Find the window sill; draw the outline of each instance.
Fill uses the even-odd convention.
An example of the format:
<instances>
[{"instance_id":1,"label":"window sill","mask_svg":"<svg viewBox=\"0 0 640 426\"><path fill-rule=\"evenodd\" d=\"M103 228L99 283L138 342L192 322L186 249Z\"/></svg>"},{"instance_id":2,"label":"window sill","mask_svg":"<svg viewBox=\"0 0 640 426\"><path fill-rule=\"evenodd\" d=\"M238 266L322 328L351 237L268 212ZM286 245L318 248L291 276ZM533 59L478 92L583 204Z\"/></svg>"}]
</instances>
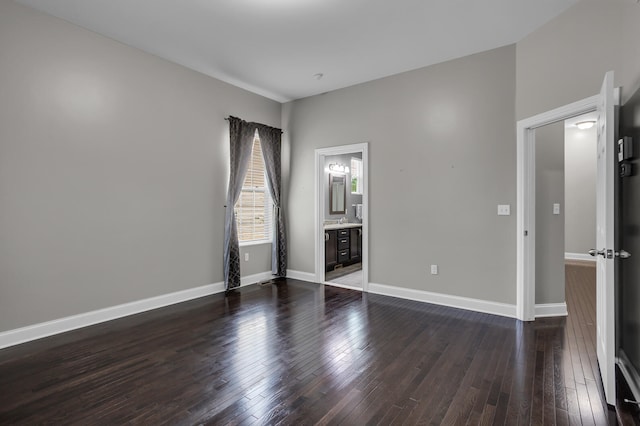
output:
<instances>
[{"instance_id":1,"label":"window sill","mask_svg":"<svg viewBox=\"0 0 640 426\"><path fill-rule=\"evenodd\" d=\"M272 241L268 240L261 240L259 241L253 241L243 242L239 242L239 245L240 247L251 246L261 245L272 244Z\"/></svg>"}]
</instances>

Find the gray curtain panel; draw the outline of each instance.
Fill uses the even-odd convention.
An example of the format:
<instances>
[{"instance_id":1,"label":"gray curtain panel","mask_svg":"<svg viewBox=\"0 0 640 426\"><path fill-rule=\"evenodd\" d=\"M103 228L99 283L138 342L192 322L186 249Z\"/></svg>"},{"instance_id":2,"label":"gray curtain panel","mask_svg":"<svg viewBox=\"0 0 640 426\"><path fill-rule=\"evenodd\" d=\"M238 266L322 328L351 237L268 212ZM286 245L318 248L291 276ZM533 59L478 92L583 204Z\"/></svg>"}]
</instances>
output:
<instances>
[{"instance_id":1,"label":"gray curtain panel","mask_svg":"<svg viewBox=\"0 0 640 426\"><path fill-rule=\"evenodd\" d=\"M224 262L224 273L225 287L226 291L240 286L240 258L236 219L234 207L240 195L245 175L247 171L256 128L255 124L246 122L236 117L229 117L230 141L230 175L226 208L225 217Z\"/></svg>"},{"instance_id":2,"label":"gray curtain panel","mask_svg":"<svg viewBox=\"0 0 640 426\"><path fill-rule=\"evenodd\" d=\"M281 277L286 277L287 261L287 250L283 210L281 204L281 130L267 126L259 125L257 127L260 139L271 196L274 203L274 223L272 249L272 274Z\"/></svg>"}]
</instances>

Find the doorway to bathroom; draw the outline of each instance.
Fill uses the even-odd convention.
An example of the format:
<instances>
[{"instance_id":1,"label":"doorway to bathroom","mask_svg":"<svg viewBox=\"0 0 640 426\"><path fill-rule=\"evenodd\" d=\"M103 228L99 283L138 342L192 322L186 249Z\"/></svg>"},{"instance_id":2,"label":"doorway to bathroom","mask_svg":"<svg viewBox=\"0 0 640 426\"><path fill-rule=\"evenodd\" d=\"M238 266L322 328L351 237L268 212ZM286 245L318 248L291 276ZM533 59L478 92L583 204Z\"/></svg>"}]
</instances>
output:
<instances>
[{"instance_id":1,"label":"doorway to bathroom","mask_svg":"<svg viewBox=\"0 0 640 426\"><path fill-rule=\"evenodd\" d=\"M315 270L316 282L358 290L368 291L368 143L360 143L319 149L315 149L315 197L316 201L315 212Z\"/></svg>"}]
</instances>

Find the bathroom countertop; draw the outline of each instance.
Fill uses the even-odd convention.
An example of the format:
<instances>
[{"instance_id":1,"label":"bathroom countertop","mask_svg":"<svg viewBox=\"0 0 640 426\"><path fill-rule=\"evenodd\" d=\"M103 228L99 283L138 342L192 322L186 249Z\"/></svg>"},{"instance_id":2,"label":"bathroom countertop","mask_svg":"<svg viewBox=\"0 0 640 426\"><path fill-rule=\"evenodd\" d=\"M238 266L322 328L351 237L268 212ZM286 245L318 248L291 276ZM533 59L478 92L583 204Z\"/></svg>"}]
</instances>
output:
<instances>
[{"instance_id":1,"label":"bathroom countertop","mask_svg":"<svg viewBox=\"0 0 640 426\"><path fill-rule=\"evenodd\" d=\"M339 229L348 228L362 227L362 223L344 223L342 224L336 224L324 225L324 229L327 230Z\"/></svg>"}]
</instances>

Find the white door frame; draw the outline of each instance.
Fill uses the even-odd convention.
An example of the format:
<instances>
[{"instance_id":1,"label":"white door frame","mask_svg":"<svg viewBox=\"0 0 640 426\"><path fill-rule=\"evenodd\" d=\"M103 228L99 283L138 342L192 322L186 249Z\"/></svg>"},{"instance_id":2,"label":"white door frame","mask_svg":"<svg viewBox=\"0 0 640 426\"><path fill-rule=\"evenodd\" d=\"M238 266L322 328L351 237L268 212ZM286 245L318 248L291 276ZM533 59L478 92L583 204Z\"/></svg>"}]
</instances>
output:
<instances>
[{"instance_id":1,"label":"white door frame","mask_svg":"<svg viewBox=\"0 0 640 426\"><path fill-rule=\"evenodd\" d=\"M596 316L597 356L607 403L615 406L615 266L613 254L615 246L615 188L616 184L615 163L617 152L617 148L614 143L617 132L616 128L617 124L615 106L619 105L619 92L614 91L614 74L611 70L605 75L599 97L597 128L598 140L598 159L597 199L605 202L599 202L596 217L597 230L596 235L596 249L601 246L606 250L602 257L597 255L596 301L597 311Z\"/></svg>"},{"instance_id":2,"label":"white door frame","mask_svg":"<svg viewBox=\"0 0 640 426\"><path fill-rule=\"evenodd\" d=\"M620 92L618 88L613 91L613 100L603 101L613 82L613 73L606 74L601 94L593 96L521 121L517 122L517 294L516 317L523 321L535 321L535 242L536 238L535 225L535 128L601 109L601 104L610 102L619 106ZM615 337L613 287L613 273L604 279L598 276L597 281L597 339L598 359L607 403L613 405L615 401L614 355L615 345ZM598 165L598 185L602 184L602 179L607 179L606 208L613 208L613 192L609 180L614 178L613 171L605 168L606 176L602 176L603 169ZM613 223L605 225L607 240L613 237ZM608 131L612 131L615 119L607 116L606 123ZM607 222L615 220L609 212L605 217ZM612 242L606 242L604 249L613 249ZM598 268L603 267L604 260L598 258ZM609 162L611 153L606 155ZM599 140L598 149L602 148Z\"/></svg>"},{"instance_id":3,"label":"white door frame","mask_svg":"<svg viewBox=\"0 0 640 426\"><path fill-rule=\"evenodd\" d=\"M516 317L523 321L531 321L535 320L535 191L535 129L550 124L583 114L596 111L600 95L596 95L517 122L517 286Z\"/></svg>"},{"instance_id":4,"label":"white door frame","mask_svg":"<svg viewBox=\"0 0 640 426\"><path fill-rule=\"evenodd\" d=\"M325 283L324 232L324 225L323 220L325 208L324 186L325 174L324 160L326 156L338 155L354 153L362 153L363 175L362 214L362 267L363 275L362 290L366 292L369 286L368 273L368 231L369 227L368 220L368 142L317 149L315 151L315 261L315 282L320 283Z\"/></svg>"}]
</instances>

